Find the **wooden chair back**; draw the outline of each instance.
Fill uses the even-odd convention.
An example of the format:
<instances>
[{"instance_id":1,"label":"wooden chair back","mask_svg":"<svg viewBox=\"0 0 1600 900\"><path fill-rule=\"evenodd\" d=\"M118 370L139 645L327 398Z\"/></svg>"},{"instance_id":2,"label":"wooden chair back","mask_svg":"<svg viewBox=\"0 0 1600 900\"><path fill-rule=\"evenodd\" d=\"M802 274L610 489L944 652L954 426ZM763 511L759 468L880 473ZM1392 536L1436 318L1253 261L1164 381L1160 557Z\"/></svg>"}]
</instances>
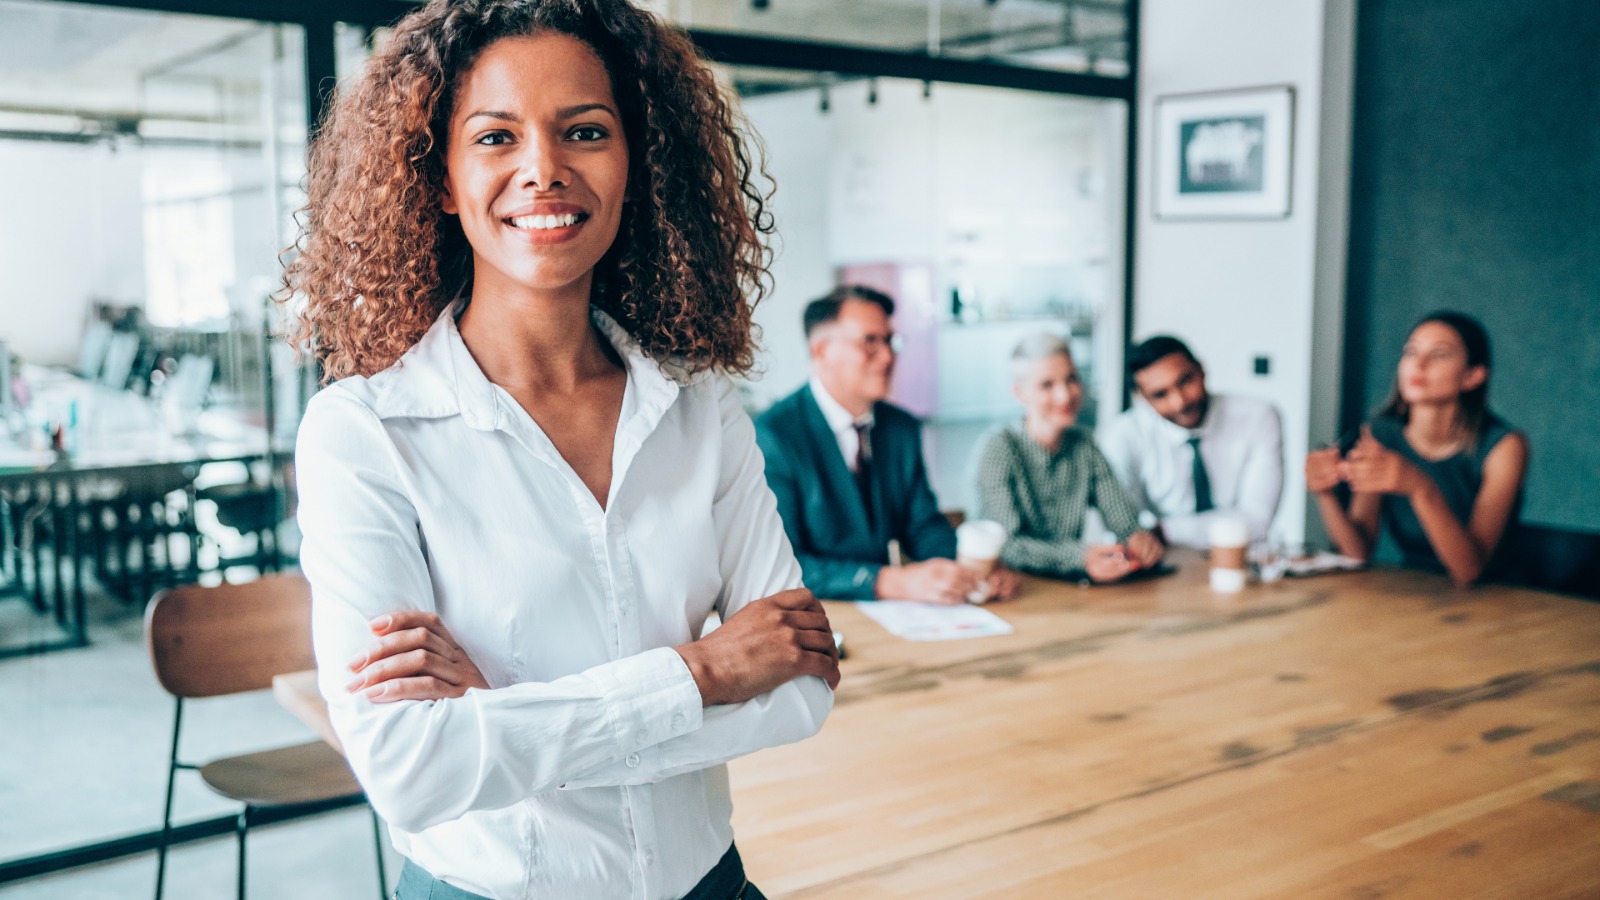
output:
<instances>
[{"instance_id":1,"label":"wooden chair back","mask_svg":"<svg viewBox=\"0 0 1600 900\"><path fill-rule=\"evenodd\" d=\"M274 675L315 668L311 639L311 590L303 575L295 572L269 575L252 582L214 586L185 585L158 592L146 611L145 640L159 681L170 694L185 698L218 696L268 688Z\"/></svg>"}]
</instances>

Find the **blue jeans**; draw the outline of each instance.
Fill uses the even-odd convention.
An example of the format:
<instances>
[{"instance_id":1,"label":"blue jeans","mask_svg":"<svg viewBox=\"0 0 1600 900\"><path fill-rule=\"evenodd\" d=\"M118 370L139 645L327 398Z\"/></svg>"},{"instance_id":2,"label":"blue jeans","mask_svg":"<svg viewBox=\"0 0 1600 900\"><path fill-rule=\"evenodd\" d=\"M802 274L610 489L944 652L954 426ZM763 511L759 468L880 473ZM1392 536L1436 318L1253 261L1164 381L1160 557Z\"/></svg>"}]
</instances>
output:
<instances>
[{"instance_id":1,"label":"blue jeans","mask_svg":"<svg viewBox=\"0 0 1600 900\"><path fill-rule=\"evenodd\" d=\"M746 880L741 860L735 846L731 846L721 859L684 898L684 900L767 900L760 890ZM437 879L408 859L404 862L398 887L394 895L395 900L488 900L482 896L447 884Z\"/></svg>"}]
</instances>

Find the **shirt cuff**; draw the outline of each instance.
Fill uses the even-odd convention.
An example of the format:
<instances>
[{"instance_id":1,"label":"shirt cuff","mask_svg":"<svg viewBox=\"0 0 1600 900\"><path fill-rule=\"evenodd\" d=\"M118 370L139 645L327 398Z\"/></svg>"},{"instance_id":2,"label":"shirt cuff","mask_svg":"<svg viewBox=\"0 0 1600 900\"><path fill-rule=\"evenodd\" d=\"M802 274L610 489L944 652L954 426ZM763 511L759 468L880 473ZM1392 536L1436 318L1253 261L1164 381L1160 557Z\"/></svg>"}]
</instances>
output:
<instances>
[{"instance_id":1,"label":"shirt cuff","mask_svg":"<svg viewBox=\"0 0 1600 900\"><path fill-rule=\"evenodd\" d=\"M676 650L666 646L615 662L594 673L607 705L616 734L620 754L627 755L699 729L703 720L703 700L688 666Z\"/></svg>"},{"instance_id":2,"label":"shirt cuff","mask_svg":"<svg viewBox=\"0 0 1600 900\"><path fill-rule=\"evenodd\" d=\"M882 566L871 564L863 564L858 567L856 571L851 577L851 587L857 598L868 600L877 599L876 588L876 582Z\"/></svg>"}]
</instances>

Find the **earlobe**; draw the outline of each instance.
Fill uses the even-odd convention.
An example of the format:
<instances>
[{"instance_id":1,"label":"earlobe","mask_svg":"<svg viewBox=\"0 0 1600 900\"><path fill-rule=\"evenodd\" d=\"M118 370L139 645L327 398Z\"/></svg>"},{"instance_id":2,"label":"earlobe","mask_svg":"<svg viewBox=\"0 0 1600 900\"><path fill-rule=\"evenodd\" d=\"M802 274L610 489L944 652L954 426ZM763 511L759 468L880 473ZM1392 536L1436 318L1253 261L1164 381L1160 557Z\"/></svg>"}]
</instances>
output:
<instances>
[{"instance_id":1,"label":"earlobe","mask_svg":"<svg viewBox=\"0 0 1600 900\"><path fill-rule=\"evenodd\" d=\"M1486 383L1488 375L1487 367L1481 365L1471 367L1467 372L1463 380L1463 391L1472 391L1477 389Z\"/></svg>"},{"instance_id":2,"label":"earlobe","mask_svg":"<svg viewBox=\"0 0 1600 900\"><path fill-rule=\"evenodd\" d=\"M440 206L443 213L450 215L455 215L459 214L459 209L454 200L447 181L442 188L440 200Z\"/></svg>"}]
</instances>

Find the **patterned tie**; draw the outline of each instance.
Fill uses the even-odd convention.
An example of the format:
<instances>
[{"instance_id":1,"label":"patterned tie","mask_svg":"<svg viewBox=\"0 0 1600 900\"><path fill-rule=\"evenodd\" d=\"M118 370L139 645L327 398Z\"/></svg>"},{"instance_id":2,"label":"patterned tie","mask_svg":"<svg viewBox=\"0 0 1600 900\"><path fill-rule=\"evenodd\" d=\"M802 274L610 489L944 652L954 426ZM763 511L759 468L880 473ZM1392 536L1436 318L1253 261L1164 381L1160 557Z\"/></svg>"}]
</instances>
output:
<instances>
[{"instance_id":1,"label":"patterned tie","mask_svg":"<svg viewBox=\"0 0 1600 900\"><path fill-rule=\"evenodd\" d=\"M858 439L858 447L856 456L855 477L867 515L869 523L874 519L874 505L872 501L871 480L871 467L872 455L870 443L870 423L857 423L853 425Z\"/></svg>"},{"instance_id":2,"label":"patterned tie","mask_svg":"<svg viewBox=\"0 0 1600 900\"><path fill-rule=\"evenodd\" d=\"M1209 477L1200 450L1200 437L1196 436L1188 439L1187 443L1191 446L1193 452L1192 475L1195 497L1195 513L1201 513L1209 511L1214 508Z\"/></svg>"}]
</instances>

